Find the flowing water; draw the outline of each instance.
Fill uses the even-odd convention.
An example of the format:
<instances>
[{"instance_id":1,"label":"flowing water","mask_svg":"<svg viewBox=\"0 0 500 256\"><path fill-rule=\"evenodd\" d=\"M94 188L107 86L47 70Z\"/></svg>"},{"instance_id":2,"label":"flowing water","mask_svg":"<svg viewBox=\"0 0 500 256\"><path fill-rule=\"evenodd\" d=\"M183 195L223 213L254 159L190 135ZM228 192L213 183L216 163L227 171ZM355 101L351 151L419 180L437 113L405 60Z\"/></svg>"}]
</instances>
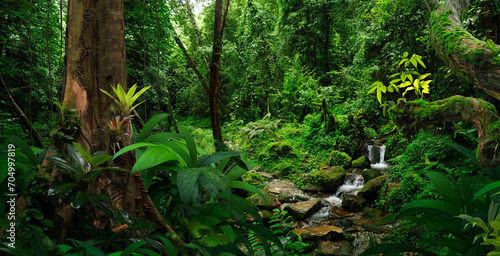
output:
<instances>
[{"instance_id":1,"label":"flowing water","mask_svg":"<svg viewBox=\"0 0 500 256\"><path fill-rule=\"evenodd\" d=\"M317 225L322 221L328 219L329 211L332 206L336 206L341 207L343 194L357 195L358 191L362 188L365 183L362 176L358 174L349 173L346 177L344 184L337 189L336 193L328 197L324 198L328 203L323 206L319 211L309 217L306 221L309 225L307 226L313 226Z\"/></svg>"},{"instance_id":2,"label":"flowing water","mask_svg":"<svg viewBox=\"0 0 500 256\"><path fill-rule=\"evenodd\" d=\"M385 156L386 146L385 145L379 146L373 145L369 145L367 146L368 152L368 157L371 163L371 168L376 169L385 169L389 167L389 165L384 161Z\"/></svg>"}]
</instances>

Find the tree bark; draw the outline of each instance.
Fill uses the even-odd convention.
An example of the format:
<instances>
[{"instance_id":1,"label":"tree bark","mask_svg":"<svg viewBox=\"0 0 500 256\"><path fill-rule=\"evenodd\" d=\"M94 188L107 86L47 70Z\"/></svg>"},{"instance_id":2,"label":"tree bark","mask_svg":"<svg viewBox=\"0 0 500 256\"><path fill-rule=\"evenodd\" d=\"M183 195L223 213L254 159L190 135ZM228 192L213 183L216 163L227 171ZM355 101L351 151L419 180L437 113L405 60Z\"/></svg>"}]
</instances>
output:
<instances>
[{"instance_id":1,"label":"tree bark","mask_svg":"<svg viewBox=\"0 0 500 256\"><path fill-rule=\"evenodd\" d=\"M432 102L427 102L422 100L407 102L402 102L397 105L395 113L392 113L391 119L395 121L398 126L404 127L405 134L415 134L420 129L438 122L461 121L466 121L472 123L475 127L478 133L478 145L476 149L476 157L479 163L483 168L488 169L494 168L500 164L500 148L497 147L500 143L500 120L497 112L494 106L490 103L480 99L458 96L453 96L449 98Z\"/></svg>"},{"instance_id":2,"label":"tree bark","mask_svg":"<svg viewBox=\"0 0 500 256\"><path fill-rule=\"evenodd\" d=\"M63 104L68 103L68 107L77 109L83 125L76 141L90 149L97 151L106 151L109 155L113 153L109 134L100 127L99 119L110 120L119 114L114 112L111 107L112 99L100 92L100 88L112 92L111 85L116 86L119 82L126 90L127 84L124 27L124 0L109 0L105 1L91 0L68 0L68 12L66 46L66 73L63 84ZM111 196L113 205L127 212L131 219L137 217L155 221L164 228L170 229L165 225L165 221L152 202L144 188L144 184L137 173L132 175L122 171L103 171L91 187L91 193L105 194ZM116 167L131 169L135 161L133 153L128 153L114 161ZM96 210L94 225L99 228L103 228L109 220L106 216ZM129 135L122 136L121 145L122 147L132 144L132 128L130 124L126 131ZM65 219L63 223L70 223ZM119 223L113 223L113 227Z\"/></svg>"},{"instance_id":3,"label":"tree bark","mask_svg":"<svg viewBox=\"0 0 500 256\"><path fill-rule=\"evenodd\" d=\"M226 0L225 5L224 15L222 18L222 0L216 0L215 9L214 36L212 59L210 65L210 82L209 101L211 116L212 129L216 151L224 150L224 142L222 134L220 108L218 100L219 90L220 92L219 83L219 73L222 50L222 41L226 18L229 4L229 0Z\"/></svg>"},{"instance_id":4,"label":"tree bark","mask_svg":"<svg viewBox=\"0 0 500 256\"><path fill-rule=\"evenodd\" d=\"M445 5L441 4L436 0L424 0L427 7L431 14L430 38L435 50L442 60L455 72L459 74L493 97L500 100L500 61L497 56L500 54L500 46L487 43L478 39L473 36L463 28L461 17L465 16L468 10L469 0L446 0Z\"/></svg>"}]
</instances>

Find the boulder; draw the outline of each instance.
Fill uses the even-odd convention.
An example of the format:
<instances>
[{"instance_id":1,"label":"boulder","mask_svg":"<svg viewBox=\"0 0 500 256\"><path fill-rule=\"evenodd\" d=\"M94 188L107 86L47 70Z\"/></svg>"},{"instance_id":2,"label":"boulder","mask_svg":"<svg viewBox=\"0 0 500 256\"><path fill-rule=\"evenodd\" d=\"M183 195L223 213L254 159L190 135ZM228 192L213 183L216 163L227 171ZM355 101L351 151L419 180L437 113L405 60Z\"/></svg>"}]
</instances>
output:
<instances>
[{"instance_id":1,"label":"boulder","mask_svg":"<svg viewBox=\"0 0 500 256\"><path fill-rule=\"evenodd\" d=\"M344 230L348 229L349 227L353 225L353 221L348 219L339 219L341 220L337 220L334 225L339 227L343 229Z\"/></svg>"},{"instance_id":2,"label":"boulder","mask_svg":"<svg viewBox=\"0 0 500 256\"><path fill-rule=\"evenodd\" d=\"M365 207L362 211L362 217L370 218L374 220L380 219L384 214L381 210L375 208L369 207Z\"/></svg>"},{"instance_id":3,"label":"boulder","mask_svg":"<svg viewBox=\"0 0 500 256\"><path fill-rule=\"evenodd\" d=\"M353 213L346 210L342 208L336 206L332 206L329 212L329 218L334 219L338 219L348 217L353 215Z\"/></svg>"},{"instance_id":4,"label":"boulder","mask_svg":"<svg viewBox=\"0 0 500 256\"><path fill-rule=\"evenodd\" d=\"M284 205L283 209L287 211L291 214L299 219L299 220L304 219L308 217L321 209L322 201L321 203L322 200L318 198L314 199L313 199L306 201L302 201L297 203L289 204Z\"/></svg>"},{"instance_id":5,"label":"boulder","mask_svg":"<svg viewBox=\"0 0 500 256\"><path fill-rule=\"evenodd\" d=\"M317 226L319 227L302 228L296 229L292 232L299 236L303 239L315 238L322 237L326 236L332 233L340 234L344 233L343 232L342 228L335 226Z\"/></svg>"},{"instance_id":6,"label":"boulder","mask_svg":"<svg viewBox=\"0 0 500 256\"><path fill-rule=\"evenodd\" d=\"M360 196L371 202L372 202L377 198L379 191L382 187L387 179L388 179L393 175L389 174L385 174L387 175L380 176L367 182L361 189L358 193L358 196Z\"/></svg>"},{"instance_id":7,"label":"boulder","mask_svg":"<svg viewBox=\"0 0 500 256\"><path fill-rule=\"evenodd\" d=\"M360 212L364 207L367 203L365 199L362 197L348 194L344 194L342 198L342 208L349 211L354 212Z\"/></svg>"},{"instance_id":8,"label":"boulder","mask_svg":"<svg viewBox=\"0 0 500 256\"><path fill-rule=\"evenodd\" d=\"M276 196L268 190L266 189L261 189L261 191L264 195L264 198L263 198L257 194L253 194L253 195L247 198L250 202L255 205L260 209L267 210L271 210L279 206L277 203Z\"/></svg>"},{"instance_id":9,"label":"boulder","mask_svg":"<svg viewBox=\"0 0 500 256\"><path fill-rule=\"evenodd\" d=\"M309 183L313 185L318 187L323 192L331 193L335 192L338 188L344 181L346 174L346 172L344 168L340 166L334 166L326 169L318 170L311 173L310 176Z\"/></svg>"},{"instance_id":10,"label":"boulder","mask_svg":"<svg viewBox=\"0 0 500 256\"><path fill-rule=\"evenodd\" d=\"M350 167L352 159L347 153L340 151L335 150L331 153L332 157L329 162L329 166L335 166Z\"/></svg>"},{"instance_id":11,"label":"boulder","mask_svg":"<svg viewBox=\"0 0 500 256\"><path fill-rule=\"evenodd\" d=\"M285 141L278 141L280 142L275 142L270 145L270 151L274 153L279 157L292 157L296 156L296 155L291 144L289 142Z\"/></svg>"},{"instance_id":12,"label":"boulder","mask_svg":"<svg viewBox=\"0 0 500 256\"><path fill-rule=\"evenodd\" d=\"M368 166L369 166L370 163L368 159L363 155L357 159L352 161L352 167L357 168L362 168Z\"/></svg>"},{"instance_id":13,"label":"boulder","mask_svg":"<svg viewBox=\"0 0 500 256\"><path fill-rule=\"evenodd\" d=\"M299 201L305 201L311 198L302 191L303 190L298 189L292 181L285 179L276 179L266 183L265 189L272 193L277 195L277 201L285 203L291 203Z\"/></svg>"},{"instance_id":14,"label":"boulder","mask_svg":"<svg viewBox=\"0 0 500 256\"><path fill-rule=\"evenodd\" d=\"M380 176L381 176L380 172L378 170L370 169L364 169L361 174L366 182L367 182Z\"/></svg>"}]
</instances>

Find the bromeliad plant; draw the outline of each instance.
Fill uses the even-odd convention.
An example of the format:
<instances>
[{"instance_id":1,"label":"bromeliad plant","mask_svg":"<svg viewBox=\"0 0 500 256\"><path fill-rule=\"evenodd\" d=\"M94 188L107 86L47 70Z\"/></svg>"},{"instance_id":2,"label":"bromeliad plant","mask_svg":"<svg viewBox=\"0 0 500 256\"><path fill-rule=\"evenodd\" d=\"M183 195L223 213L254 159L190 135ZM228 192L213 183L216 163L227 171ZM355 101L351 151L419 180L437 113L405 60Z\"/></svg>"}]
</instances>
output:
<instances>
[{"instance_id":1,"label":"bromeliad plant","mask_svg":"<svg viewBox=\"0 0 500 256\"><path fill-rule=\"evenodd\" d=\"M272 255L269 241L284 249L278 237L269 230L261 225L247 222L247 213L251 214L255 219L262 221L254 205L245 198L232 193L232 189L244 189L264 196L258 189L251 185L238 180L249 168L249 164L237 157L245 153L239 152L217 152L211 155L207 155L202 148L197 147L189 131L184 127L179 127L182 133L161 133L147 137L150 131L167 115L163 114L152 117L136 138L136 143L126 147L115 154L114 158L130 150L135 150L137 160L130 173L141 172L141 176L144 180L145 188L158 209L164 213L165 218L171 227L179 227L176 233L182 236L186 248L208 255L219 255L219 253L228 252L234 255L249 255L244 253L234 244L239 241L243 243L247 248L250 255L255 253L245 232L251 230L262 242L262 246L267 255Z\"/></svg>"},{"instance_id":2,"label":"bromeliad plant","mask_svg":"<svg viewBox=\"0 0 500 256\"><path fill-rule=\"evenodd\" d=\"M121 84L118 84L116 88L112 86L111 87L115 93L116 97L113 96L108 92L102 89L100 89L103 93L112 98L119 110L122 116L130 116L130 113L139 105L145 101L143 101L133 106L134 102L146 91L152 86L145 87L135 94L137 88L137 84L134 84L126 93Z\"/></svg>"}]
</instances>

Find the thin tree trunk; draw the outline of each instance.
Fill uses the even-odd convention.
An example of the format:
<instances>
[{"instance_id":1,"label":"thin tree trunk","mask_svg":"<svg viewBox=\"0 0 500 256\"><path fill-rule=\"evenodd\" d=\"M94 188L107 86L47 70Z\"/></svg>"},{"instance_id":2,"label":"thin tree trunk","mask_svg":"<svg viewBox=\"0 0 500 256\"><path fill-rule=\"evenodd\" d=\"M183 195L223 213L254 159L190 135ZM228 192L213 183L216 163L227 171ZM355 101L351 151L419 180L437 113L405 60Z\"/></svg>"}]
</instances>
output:
<instances>
[{"instance_id":1,"label":"thin tree trunk","mask_svg":"<svg viewBox=\"0 0 500 256\"><path fill-rule=\"evenodd\" d=\"M1 81L8 96L11 102L9 105L12 111L14 116L18 116L20 124L23 128L26 131L30 134L32 134L34 141L35 145L39 148L43 148L43 145L41 141L41 136L35 129L32 125L28 118L24 113L20 107L18 106L7 87L3 79L3 78L0 77Z\"/></svg>"},{"instance_id":2,"label":"thin tree trunk","mask_svg":"<svg viewBox=\"0 0 500 256\"><path fill-rule=\"evenodd\" d=\"M222 18L222 0L216 0L215 10L214 37L212 57L210 68L210 84L209 101L211 116L212 129L216 151L224 150L224 142L221 127L221 117L218 97L220 89L219 86L219 73L222 50L222 45L223 31L225 24L229 4L229 0L226 0L224 15Z\"/></svg>"},{"instance_id":3,"label":"thin tree trunk","mask_svg":"<svg viewBox=\"0 0 500 256\"><path fill-rule=\"evenodd\" d=\"M199 48L203 47L202 46L201 38L200 35L198 27L196 23L195 18L190 5L189 0L185 0L183 3L187 11L188 16L192 25L196 39L198 47ZM207 68L208 69L210 68L208 59L207 55L202 53L202 58L203 58Z\"/></svg>"}]
</instances>

